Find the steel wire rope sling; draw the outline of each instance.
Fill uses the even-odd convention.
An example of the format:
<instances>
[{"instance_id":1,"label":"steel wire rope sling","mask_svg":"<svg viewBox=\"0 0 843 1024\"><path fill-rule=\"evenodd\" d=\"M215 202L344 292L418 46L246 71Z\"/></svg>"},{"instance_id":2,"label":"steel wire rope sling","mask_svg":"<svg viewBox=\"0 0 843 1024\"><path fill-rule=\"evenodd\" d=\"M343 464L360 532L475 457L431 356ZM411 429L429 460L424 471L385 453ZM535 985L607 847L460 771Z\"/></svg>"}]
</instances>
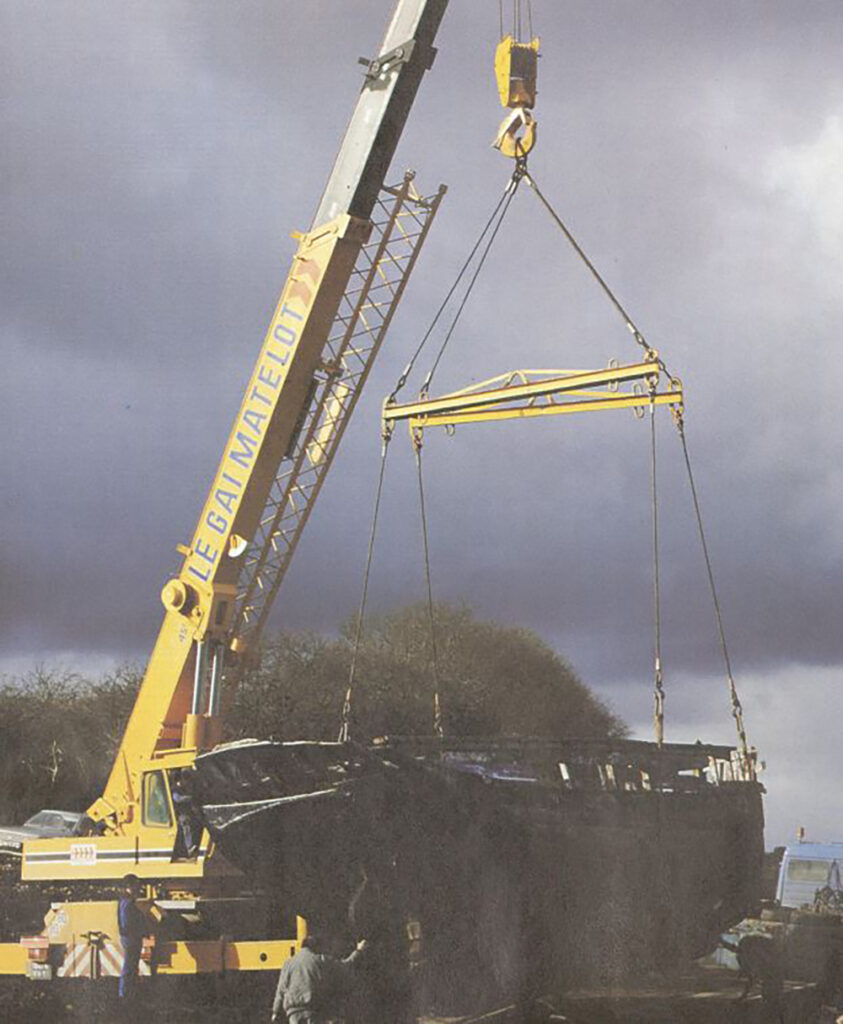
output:
<instances>
[{"instance_id":1,"label":"steel wire rope sling","mask_svg":"<svg viewBox=\"0 0 843 1024\"><path fill-rule=\"evenodd\" d=\"M438 656L438 648L431 576L429 537L427 521L422 462L423 440L423 429L413 429L412 435L417 474L429 627L432 659L431 664L434 688L433 698L434 708L434 732L440 740L444 737L444 724L442 710ZM478 262L430 369L423 382L419 396L424 399L428 394L432 381L459 321L526 170L526 157L520 157L492 217L484 230L481 240L488 232L488 238ZM447 298L437 314L425 338L429 337L448 300ZM467 266L468 261L449 292L448 299L452 296ZM472 254L477 252L480 242L472 249ZM389 399L394 400L394 391Z\"/></svg>"},{"instance_id":2,"label":"steel wire rope sling","mask_svg":"<svg viewBox=\"0 0 843 1024\"><path fill-rule=\"evenodd\" d=\"M655 411L652 388L649 408L651 507L653 566L654 650L654 728L656 743L660 748L664 742L664 710L665 694L663 684L663 676L661 650L661 606L660 583L659 530L657 476L657 463Z\"/></svg>"},{"instance_id":3,"label":"steel wire rope sling","mask_svg":"<svg viewBox=\"0 0 843 1024\"><path fill-rule=\"evenodd\" d=\"M495 71L501 103L511 111L499 128L493 146L515 161L515 166L503 193L411 358L384 405L394 404L439 321L485 240L485 245L437 354L420 390L420 398L426 398L432 381L519 186L527 171L527 156L536 142L536 124L531 111L535 102L537 60L540 40L532 35L532 0L528 0L528 22L531 41L527 44L521 44L521 0L513 0L513 34L504 37L503 18L503 0L500 2L500 39L495 56ZM440 689L437 641L430 562L430 553L422 463L423 429L413 429L412 434L416 462L432 660L434 733L441 739L445 736ZM351 733L352 699L368 594L368 588L387 457L393 427L384 422L382 430L382 455L360 605L358 611L349 679L343 704L340 741L349 741Z\"/></svg>"},{"instance_id":4,"label":"steel wire rope sling","mask_svg":"<svg viewBox=\"0 0 843 1024\"><path fill-rule=\"evenodd\" d=\"M750 750L747 739L743 715L743 709L734 680L722 618L721 608L715 584L714 575L703 524L700 506L685 433L684 417L677 411L674 415L675 424L680 438L695 514L714 610L720 645L725 667L729 689L732 715L734 719L739 740L741 758L746 775L753 781L757 778L754 753Z\"/></svg>"},{"instance_id":5,"label":"steel wire rope sling","mask_svg":"<svg viewBox=\"0 0 843 1024\"><path fill-rule=\"evenodd\" d=\"M425 395L450 340L526 169L526 163L520 158L494 208L421 340L384 404L394 403L404 386L450 302L479 252L480 257L433 364L422 385L421 393ZM364 622L368 599L369 584L384 484L386 465L393 428L391 424L384 424L382 431L381 457L360 602L357 614L349 675L343 702L338 742L349 742L352 737L352 705ZM434 679L434 731L439 738L444 737L444 730L438 672L438 659L432 598L432 589L421 458L421 437L414 434L420 501L423 544Z\"/></svg>"},{"instance_id":6,"label":"steel wire rope sling","mask_svg":"<svg viewBox=\"0 0 843 1024\"><path fill-rule=\"evenodd\" d=\"M515 160L515 167L500 200L479 239L439 309L408 367L387 402L393 404L412 367L425 345L483 239L489 233L485 246L432 365L420 389L420 400L426 400L433 379L520 184L527 173L527 156L536 141L536 123L530 112L535 103L537 58L540 42L536 36L527 44L521 43L521 0L513 0L513 34L504 36L502 0L499 10L501 37L495 55L495 70L501 104L511 111L500 126L493 147ZM438 660L438 649L431 577L430 556L422 462L423 428L412 428L412 437L416 463L425 572L434 688L434 731L441 740L444 735ZM532 5L528 0L529 31L532 38Z\"/></svg>"},{"instance_id":7,"label":"steel wire rope sling","mask_svg":"<svg viewBox=\"0 0 843 1024\"><path fill-rule=\"evenodd\" d=\"M719 601L685 434L684 417L680 410L674 408L673 417L680 438L708 580L714 608L720 646L724 662L731 705L731 713L735 721L741 759L745 773L753 781L756 777L754 758L748 744L742 708L732 670ZM652 518L654 607L654 720L656 740L660 746L663 742L664 693L661 651L658 510L657 500L655 410L654 391L650 388L650 459ZM668 376L673 379L666 365L649 343L599 272L525 167L523 177L599 285L607 298L624 321L634 339Z\"/></svg>"}]
</instances>

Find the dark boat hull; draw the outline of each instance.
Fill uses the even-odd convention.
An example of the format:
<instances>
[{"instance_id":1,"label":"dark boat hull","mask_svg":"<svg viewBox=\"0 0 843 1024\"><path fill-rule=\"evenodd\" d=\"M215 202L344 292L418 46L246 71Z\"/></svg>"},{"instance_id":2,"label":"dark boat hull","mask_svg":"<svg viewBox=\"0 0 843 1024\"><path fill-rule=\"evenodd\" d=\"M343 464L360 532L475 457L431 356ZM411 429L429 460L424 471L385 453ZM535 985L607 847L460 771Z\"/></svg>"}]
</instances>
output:
<instances>
[{"instance_id":1,"label":"dark boat hull","mask_svg":"<svg viewBox=\"0 0 843 1024\"><path fill-rule=\"evenodd\" d=\"M469 992L468 976L482 993L508 993L551 977L556 985L613 980L700 956L714 948L720 933L751 911L758 901L763 855L762 786L739 774L730 748L651 744L481 740L447 742L392 738L365 752L336 745L319 745L325 768L332 757L347 765L328 781L312 771L305 786L290 765L288 744L260 744L228 754L224 749L198 759L209 825L224 854L260 883L286 895L300 912L333 929L346 929L349 905L357 933L370 934L395 919L420 921L426 966L435 992ZM237 757L241 760L240 800L211 802L211 762L223 767Z\"/></svg>"}]
</instances>

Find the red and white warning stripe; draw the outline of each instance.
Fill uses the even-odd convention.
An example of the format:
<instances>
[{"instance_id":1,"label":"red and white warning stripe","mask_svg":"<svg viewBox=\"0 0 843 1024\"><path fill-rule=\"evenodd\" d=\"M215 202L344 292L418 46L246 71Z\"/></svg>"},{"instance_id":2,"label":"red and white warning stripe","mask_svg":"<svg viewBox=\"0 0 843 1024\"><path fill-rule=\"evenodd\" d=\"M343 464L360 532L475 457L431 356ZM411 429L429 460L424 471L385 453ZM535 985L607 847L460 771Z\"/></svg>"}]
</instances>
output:
<instances>
[{"instance_id":1,"label":"red and white warning stripe","mask_svg":"<svg viewBox=\"0 0 843 1024\"><path fill-rule=\"evenodd\" d=\"M124 959L122 945L105 938L97 946L85 941L67 944L63 965L57 971L59 977L118 977L122 971ZM149 963L141 960L138 966L138 975L149 976L151 971ZM96 959L96 971L92 971Z\"/></svg>"},{"instance_id":2,"label":"red and white warning stripe","mask_svg":"<svg viewBox=\"0 0 843 1024\"><path fill-rule=\"evenodd\" d=\"M86 942L77 942L66 945L64 961L57 973L59 977L91 977L92 956L91 958L92 947Z\"/></svg>"},{"instance_id":3,"label":"red and white warning stripe","mask_svg":"<svg viewBox=\"0 0 843 1024\"><path fill-rule=\"evenodd\" d=\"M124 958L122 951L112 942L106 940L102 942L99 951L99 958L100 972L101 976L107 976L118 977L122 970Z\"/></svg>"}]
</instances>

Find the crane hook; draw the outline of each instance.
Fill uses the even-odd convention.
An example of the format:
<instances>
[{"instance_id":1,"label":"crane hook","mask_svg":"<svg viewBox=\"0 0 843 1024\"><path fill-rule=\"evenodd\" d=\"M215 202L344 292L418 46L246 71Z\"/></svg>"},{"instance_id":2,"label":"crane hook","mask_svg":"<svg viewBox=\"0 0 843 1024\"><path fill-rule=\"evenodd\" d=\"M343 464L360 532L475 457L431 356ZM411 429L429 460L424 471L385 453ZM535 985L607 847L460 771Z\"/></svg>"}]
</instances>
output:
<instances>
[{"instance_id":1,"label":"crane hook","mask_svg":"<svg viewBox=\"0 0 843 1024\"><path fill-rule=\"evenodd\" d=\"M519 107L514 109L506 116L499 129L497 136L492 146L497 149L505 156L515 159L526 156L532 149L536 140L536 122L528 109Z\"/></svg>"},{"instance_id":2,"label":"crane hook","mask_svg":"<svg viewBox=\"0 0 843 1024\"><path fill-rule=\"evenodd\" d=\"M540 42L538 37L534 38L527 44L518 42L511 34L499 41L495 54L495 71L501 105L510 110L501 125L493 145L508 157L516 159L525 157L534 146L536 139L536 123L531 112L536 100L537 67Z\"/></svg>"}]
</instances>

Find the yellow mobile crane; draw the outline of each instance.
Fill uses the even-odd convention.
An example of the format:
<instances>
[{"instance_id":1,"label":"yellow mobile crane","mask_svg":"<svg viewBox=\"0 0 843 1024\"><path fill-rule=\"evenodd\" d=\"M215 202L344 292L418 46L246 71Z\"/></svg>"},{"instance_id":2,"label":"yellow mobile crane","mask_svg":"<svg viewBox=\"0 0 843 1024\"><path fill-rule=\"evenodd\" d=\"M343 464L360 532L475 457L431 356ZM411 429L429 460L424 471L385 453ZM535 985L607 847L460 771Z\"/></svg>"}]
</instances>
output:
<instances>
[{"instance_id":1,"label":"yellow mobile crane","mask_svg":"<svg viewBox=\"0 0 843 1024\"><path fill-rule=\"evenodd\" d=\"M617 969L661 966L665 948L695 958L754 904L763 847L761 794L725 647L707 556L740 748L664 743L659 631L654 409L668 404L681 433L683 392L539 191L525 164L536 138L535 103L538 39L502 38L495 58L501 102L509 111L493 144L516 163L512 177L482 237L489 235L474 280L520 181L527 181L600 284L645 353L638 363L592 371L518 371L433 399L428 388L455 320L415 403L397 403L420 346L384 407L381 476L395 422L408 420L416 449L424 530L421 449L426 427L617 408L650 409L653 497L655 742L446 737L439 704L430 580L435 737L384 739L367 751L348 743L353 663L338 744L221 743L221 713L264 623L358 396L444 193L422 198L408 174L398 187L383 188L387 168L420 81L434 56L433 41L448 0L399 0L378 57L365 63L365 84L315 220L300 243L252 376L180 572L164 589L165 621L103 794L88 810L85 835L24 843L21 876L30 883L86 883L88 899L53 903L41 933L0 947L0 973L43 978L117 974L123 963L113 886L130 873L145 882L149 922L146 970L171 975L276 969L297 947L302 923L292 924L293 910L342 927L350 909L363 934L394 935L402 922L430 977L460 1000L468 987L519 994L559 963L588 977L590 949L618 948ZM190 848L177 813L178 779L194 765L206 828ZM303 821L310 827L305 859L290 836ZM299 754L308 786L287 785ZM626 910L617 916L614 895L623 890ZM341 764L318 760L342 749Z\"/></svg>"},{"instance_id":2,"label":"yellow mobile crane","mask_svg":"<svg viewBox=\"0 0 843 1024\"><path fill-rule=\"evenodd\" d=\"M164 621L102 796L87 810L87 835L26 842L21 853L24 882L87 882L110 887L130 873L147 883L148 909L196 912L197 902L215 906L216 929L199 941L161 943L155 957L158 973L275 969L295 946L295 939L225 941L232 929L229 911L243 889L243 876L221 855L204 829L195 852L178 850L179 831L171 781L222 738L223 683L229 699L249 649L254 647L354 407L445 191L420 196L410 172L395 188L384 185L389 166L421 80L435 58L434 40L448 0L398 0L377 57L362 62L366 79L310 230L298 236L298 248L190 544L178 546L184 560L178 575L163 587ZM108 974L117 972L122 956L117 937L116 899L53 904L43 934L0 947L0 973L40 977Z\"/></svg>"}]
</instances>

